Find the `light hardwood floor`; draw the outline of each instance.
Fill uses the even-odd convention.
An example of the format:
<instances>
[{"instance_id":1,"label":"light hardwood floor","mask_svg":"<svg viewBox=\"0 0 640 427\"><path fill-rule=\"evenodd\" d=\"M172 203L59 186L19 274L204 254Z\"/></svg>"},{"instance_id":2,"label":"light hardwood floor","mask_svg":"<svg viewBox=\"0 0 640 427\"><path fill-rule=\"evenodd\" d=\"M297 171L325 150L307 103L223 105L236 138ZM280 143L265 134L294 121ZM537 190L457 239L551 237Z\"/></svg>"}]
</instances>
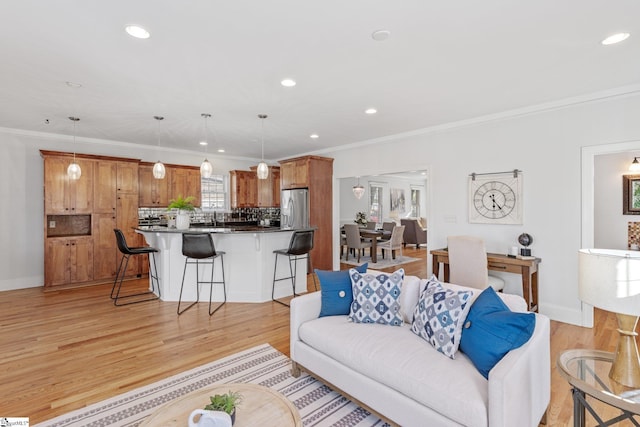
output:
<instances>
[{"instance_id":1,"label":"light hardwood floor","mask_svg":"<svg viewBox=\"0 0 640 427\"><path fill-rule=\"evenodd\" d=\"M207 316L207 303L201 303L180 316L176 315L176 303L155 301L115 308L109 298L110 284L83 288L46 292L39 288L0 292L0 416L27 416L33 424L169 376L262 343L268 343L283 353L289 355L289 309L277 303L248 304L228 303L212 317ZM594 330L551 321L552 394L547 426L563 426L572 424L572 402L569 387L556 371L555 360L561 351L571 348L594 348L612 351L615 347L616 331L614 316L597 310ZM407 274L426 277L426 248L404 250L406 256L420 257L421 261L403 265ZM144 286L146 281L138 281L139 286ZM589 425L595 425L588 417Z\"/></svg>"}]
</instances>

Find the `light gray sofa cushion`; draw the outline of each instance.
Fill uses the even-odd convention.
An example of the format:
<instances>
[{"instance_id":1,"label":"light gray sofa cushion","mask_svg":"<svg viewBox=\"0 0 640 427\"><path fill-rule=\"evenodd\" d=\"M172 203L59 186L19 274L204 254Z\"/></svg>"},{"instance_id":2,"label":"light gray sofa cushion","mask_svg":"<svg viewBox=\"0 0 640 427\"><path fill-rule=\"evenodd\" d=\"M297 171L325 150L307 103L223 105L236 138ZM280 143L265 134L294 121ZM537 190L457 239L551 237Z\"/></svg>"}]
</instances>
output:
<instances>
[{"instance_id":1,"label":"light gray sofa cushion","mask_svg":"<svg viewBox=\"0 0 640 427\"><path fill-rule=\"evenodd\" d=\"M306 322L299 327L300 339L315 349L356 371L388 386L453 420L467 426L486 426L487 420L488 383L476 369L466 356L460 353L452 360L435 351L429 344L411 332L409 324L400 327L372 324L356 324L349 322L347 316L333 316L320 318Z\"/></svg>"}]
</instances>

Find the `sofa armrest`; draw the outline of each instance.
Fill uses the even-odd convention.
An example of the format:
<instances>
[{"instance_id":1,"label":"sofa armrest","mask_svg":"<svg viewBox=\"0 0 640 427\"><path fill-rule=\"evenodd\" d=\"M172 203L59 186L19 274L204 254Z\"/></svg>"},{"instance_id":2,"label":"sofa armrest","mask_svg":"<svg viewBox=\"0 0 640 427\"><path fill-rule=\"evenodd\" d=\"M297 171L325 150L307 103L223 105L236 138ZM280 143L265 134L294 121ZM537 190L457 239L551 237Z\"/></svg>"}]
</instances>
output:
<instances>
[{"instance_id":1,"label":"sofa armrest","mask_svg":"<svg viewBox=\"0 0 640 427\"><path fill-rule=\"evenodd\" d=\"M313 292L292 299L290 305L290 353L291 359L295 361L295 342L299 341L299 337L298 333L300 325L310 320L318 318L321 310L321 292Z\"/></svg>"},{"instance_id":2,"label":"sofa armrest","mask_svg":"<svg viewBox=\"0 0 640 427\"><path fill-rule=\"evenodd\" d=\"M510 351L489 373L488 393L489 397L489 426L538 426L541 419L545 413L550 400L550 323L548 317L536 313L536 325L532 337L520 348Z\"/></svg>"}]
</instances>

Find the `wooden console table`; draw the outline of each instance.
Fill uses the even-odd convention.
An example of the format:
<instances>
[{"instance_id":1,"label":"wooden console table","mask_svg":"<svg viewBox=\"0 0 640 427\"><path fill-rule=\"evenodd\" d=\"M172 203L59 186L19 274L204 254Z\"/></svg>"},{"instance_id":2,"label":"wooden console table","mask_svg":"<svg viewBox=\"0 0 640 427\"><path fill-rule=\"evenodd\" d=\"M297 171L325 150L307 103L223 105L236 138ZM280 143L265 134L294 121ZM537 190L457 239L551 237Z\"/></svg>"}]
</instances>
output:
<instances>
[{"instance_id":1,"label":"wooden console table","mask_svg":"<svg viewBox=\"0 0 640 427\"><path fill-rule=\"evenodd\" d=\"M523 296L528 305L529 311L538 312L538 266L541 262L541 258L529 259L523 259L513 258L503 254L487 253L488 265L489 270L506 272L520 274L522 278ZM439 268L441 262L444 266L444 281L449 282L449 262L447 249L431 250L433 274L439 278Z\"/></svg>"}]
</instances>

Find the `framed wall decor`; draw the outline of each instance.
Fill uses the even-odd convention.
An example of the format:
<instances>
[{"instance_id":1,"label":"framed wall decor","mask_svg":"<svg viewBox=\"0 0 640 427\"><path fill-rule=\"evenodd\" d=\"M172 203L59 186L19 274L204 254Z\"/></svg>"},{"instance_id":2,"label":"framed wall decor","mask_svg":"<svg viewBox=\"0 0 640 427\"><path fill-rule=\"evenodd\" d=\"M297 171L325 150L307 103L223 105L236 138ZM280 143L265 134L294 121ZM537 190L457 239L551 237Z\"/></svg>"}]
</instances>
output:
<instances>
[{"instance_id":1,"label":"framed wall decor","mask_svg":"<svg viewBox=\"0 0 640 427\"><path fill-rule=\"evenodd\" d=\"M468 185L469 223L496 224L523 224L523 175L521 171L515 170L510 172L479 174L472 173L469 177Z\"/></svg>"},{"instance_id":2,"label":"framed wall decor","mask_svg":"<svg viewBox=\"0 0 640 427\"><path fill-rule=\"evenodd\" d=\"M390 191L390 210L395 211L399 213L403 213L406 211L405 194L404 189L398 189L392 188Z\"/></svg>"},{"instance_id":3,"label":"framed wall decor","mask_svg":"<svg viewBox=\"0 0 640 427\"><path fill-rule=\"evenodd\" d=\"M640 215L640 175L623 175L623 215Z\"/></svg>"}]
</instances>

